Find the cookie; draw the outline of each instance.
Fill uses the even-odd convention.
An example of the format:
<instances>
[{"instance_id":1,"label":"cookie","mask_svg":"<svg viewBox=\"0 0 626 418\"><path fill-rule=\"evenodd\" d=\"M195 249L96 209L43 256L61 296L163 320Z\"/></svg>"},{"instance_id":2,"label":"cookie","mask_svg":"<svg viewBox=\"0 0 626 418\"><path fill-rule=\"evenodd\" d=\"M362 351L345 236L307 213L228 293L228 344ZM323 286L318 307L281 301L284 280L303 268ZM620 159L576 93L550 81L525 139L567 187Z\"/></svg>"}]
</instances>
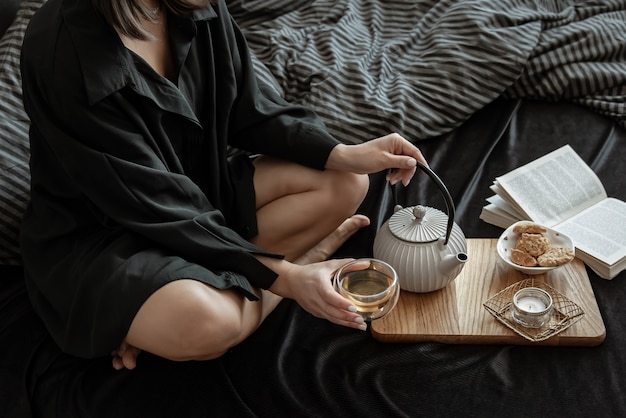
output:
<instances>
[{"instance_id":1,"label":"cookie","mask_svg":"<svg viewBox=\"0 0 626 418\"><path fill-rule=\"evenodd\" d=\"M510 258L513 263L521 266L528 267L533 267L537 266L537 259L524 251L514 248L510 250Z\"/></svg>"},{"instance_id":2,"label":"cookie","mask_svg":"<svg viewBox=\"0 0 626 418\"><path fill-rule=\"evenodd\" d=\"M513 228L513 232L516 233L524 233L539 234L543 234L547 232L546 228L538 224L537 224L529 222L525 223L522 223L517 225Z\"/></svg>"},{"instance_id":3,"label":"cookie","mask_svg":"<svg viewBox=\"0 0 626 418\"><path fill-rule=\"evenodd\" d=\"M537 261L540 266L545 267L552 267L561 265L566 263L570 261L574 258L574 253L571 248L559 247L550 247L547 251L538 257L537 256Z\"/></svg>"},{"instance_id":4,"label":"cookie","mask_svg":"<svg viewBox=\"0 0 626 418\"><path fill-rule=\"evenodd\" d=\"M545 253L551 246L549 239L543 235L538 233L528 233L524 232L526 233L522 233L517 242L515 248L519 250L527 253L531 256L536 257Z\"/></svg>"}]
</instances>

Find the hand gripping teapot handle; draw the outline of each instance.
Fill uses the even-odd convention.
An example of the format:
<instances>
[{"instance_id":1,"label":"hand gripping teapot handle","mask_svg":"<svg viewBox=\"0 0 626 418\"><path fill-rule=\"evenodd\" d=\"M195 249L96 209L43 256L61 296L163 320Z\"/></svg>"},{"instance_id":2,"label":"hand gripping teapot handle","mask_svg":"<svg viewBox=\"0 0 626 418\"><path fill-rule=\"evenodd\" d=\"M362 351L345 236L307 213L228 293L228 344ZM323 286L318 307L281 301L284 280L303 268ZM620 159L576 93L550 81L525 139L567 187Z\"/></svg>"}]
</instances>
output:
<instances>
[{"instance_id":1,"label":"hand gripping teapot handle","mask_svg":"<svg viewBox=\"0 0 626 418\"><path fill-rule=\"evenodd\" d=\"M455 213L455 207L451 196L447 188L443 182L430 168L423 164L417 161L417 166L431 178L436 184L439 188L444 197L447 211L448 219L446 234L444 245L448 243L454 223Z\"/></svg>"}]
</instances>

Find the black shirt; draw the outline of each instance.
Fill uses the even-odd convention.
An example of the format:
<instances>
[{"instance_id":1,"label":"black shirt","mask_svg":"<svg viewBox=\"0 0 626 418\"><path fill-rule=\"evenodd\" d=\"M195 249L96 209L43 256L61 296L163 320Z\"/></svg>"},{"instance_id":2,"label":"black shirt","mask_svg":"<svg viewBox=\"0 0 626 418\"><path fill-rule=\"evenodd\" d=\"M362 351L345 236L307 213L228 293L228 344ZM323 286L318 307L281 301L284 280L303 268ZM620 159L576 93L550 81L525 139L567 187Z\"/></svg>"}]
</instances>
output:
<instances>
[{"instance_id":1,"label":"black shirt","mask_svg":"<svg viewBox=\"0 0 626 418\"><path fill-rule=\"evenodd\" d=\"M244 38L229 15L223 1L185 17L169 16L168 21L173 59L179 75L174 83L157 74L147 63L124 47L115 31L92 9L91 0L49 0L32 18L23 43L22 71L25 108L31 120L31 201L23 221L21 243L28 288L34 305L63 349L82 356L107 354L122 340L138 308L155 289L172 280L192 277L220 288L237 287L252 299L251 286L268 288L277 275L255 259L254 254L272 255L249 243L241 234L254 234L256 223L239 207L239 193L253 193L250 189L240 191L242 163L233 164L228 157L229 148L274 155L322 170L337 140L329 135L318 117L305 108L289 105L257 82Z\"/></svg>"}]
</instances>

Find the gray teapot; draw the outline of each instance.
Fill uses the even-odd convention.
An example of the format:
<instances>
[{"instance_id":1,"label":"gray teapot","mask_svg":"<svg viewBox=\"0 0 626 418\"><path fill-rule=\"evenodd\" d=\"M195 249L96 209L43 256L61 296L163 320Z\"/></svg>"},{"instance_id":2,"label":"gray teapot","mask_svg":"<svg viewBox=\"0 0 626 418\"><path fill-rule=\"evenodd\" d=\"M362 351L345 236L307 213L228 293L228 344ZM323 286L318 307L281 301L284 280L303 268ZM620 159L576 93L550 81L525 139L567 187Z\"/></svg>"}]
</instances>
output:
<instances>
[{"instance_id":1,"label":"gray teapot","mask_svg":"<svg viewBox=\"0 0 626 418\"><path fill-rule=\"evenodd\" d=\"M461 229L454 221L455 209L450 193L439 177L425 165L418 163L418 167L428 175L437 185L445 198L447 214L437 209L421 205L405 208L399 205L395 207L393 215L382 226L377 233L374 241L373 256L392 265L398 274L400 288L407 291L422 293L438 290L446 286L457 277L468 260L466 239Z\"/></svg>"}]
</instances>

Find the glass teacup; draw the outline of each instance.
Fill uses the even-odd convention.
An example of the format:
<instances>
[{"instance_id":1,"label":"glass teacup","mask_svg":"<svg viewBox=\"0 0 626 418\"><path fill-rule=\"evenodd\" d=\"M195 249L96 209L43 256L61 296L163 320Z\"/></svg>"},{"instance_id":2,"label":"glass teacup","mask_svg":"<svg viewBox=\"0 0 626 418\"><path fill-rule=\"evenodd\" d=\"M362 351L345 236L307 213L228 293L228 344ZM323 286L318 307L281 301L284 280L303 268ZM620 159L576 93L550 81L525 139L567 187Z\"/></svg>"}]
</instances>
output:
<instances>
[{"instance_id":1,"label":"glass teacup","mask_svg":"<svg viewBox=\"0 0 626 418\"><path fill-rule=\"evenodd\" d=\"M350 262L341 267L334 275L333 284L337 292L353 303L364 320L368 321L380 318L388 314L396 305L400 292L397 273L392 266L385 262L374 258L362 258Z\"/></svg>"}]
</instances>

